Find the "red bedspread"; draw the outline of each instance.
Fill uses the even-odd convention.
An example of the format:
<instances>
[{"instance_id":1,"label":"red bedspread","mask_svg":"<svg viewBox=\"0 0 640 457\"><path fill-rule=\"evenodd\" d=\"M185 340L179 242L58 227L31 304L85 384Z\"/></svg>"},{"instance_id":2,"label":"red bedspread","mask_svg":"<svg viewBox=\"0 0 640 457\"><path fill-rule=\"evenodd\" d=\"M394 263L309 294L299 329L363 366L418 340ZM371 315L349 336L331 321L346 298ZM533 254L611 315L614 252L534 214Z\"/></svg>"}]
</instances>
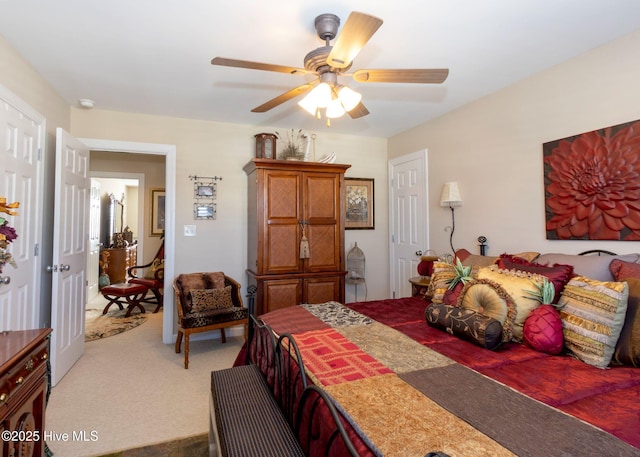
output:
<instances>
[{"instance_id":1,"label":"red bedspread","mask_svg":"<svg viewBox=\"0 0 640 457\"><path fill-rule=\"evenodd\" d=\"M601 441L606 434L557 413L547 416L550 410L478 374L479 373L532 398L591 424L623 441L607 442L614 453L601 455L640 455L640 370L629 367L617 367L604 370L592 367L568 356L549 356L515 343L503 345L496 351L489 351L427 325L424 314L427 303L417 298L400 299L348 304L346 308L357 312L343 320L344 315L322 316L322 305L282 309L260 317L278 333L291 332L299 344L308 374L313 382L320 385L341 402L355 429L366 428L360 433L373 437L372 454L419 455L396 451L399 443L385 442L387 422L378 429L375 424L384 422L385 409L394 403L392 396L397 395L396 403L403 403L409 417L421 414L424 406L411 413L411 402L425 402L424 398L405 399L418 391L464 419L463 425L455 424L461 438L476 442L476 449L460 446L460 455L491 455L495 450L483 450L479 446L490 446L464 427L469 424L505 447L503 455L536 455L577 455L574 448L543 454L536 453L536 443L525 443L529 429L534 437L544 436L546 426L564 427L567 420L572 428L567 432ZM458 379L485 392L486 402L495 392L510 398L510 406L492 407L497 402L472 405L481 412L465 417L469 405L448 400L459 393L452 387ZM517 424L486 424L483 407L500 416L499 421L509 421L510 408L525 409ZM527 407L540 423L526 424ZM420 431L420 425L406 422L402 427ZM375 414L377 405L381 410L379 419L373 421L369 416ZM556 443L562 441L562 431L554 430ZM473 398L473 387L467 388L463 395ZM439 442L425 439L426 446ZM388 345L385 340L389 335L394 336ZM637 449L625 448L624 441ZM513 434L521 435L512 443ZM388 409L387 415L399 414ZM363 322L361 318L370 318L370 322ZM389 396L382 404L381 396ZM417 434L408 439L415 441Z\"/></svg>"},{"instance_id":2,"label":"red bedspread","mask_svg":"<svg viewBox=\"0 0 640 457\"><path fill-rule=\"evenodd\" d=\"M420 299L409 298L405 299L348 304L347 306L406 334L419 342L456 361L535 399L564 411L604 430L640 449L640 369L620 366L604 370L593 367L569 356L552 356L535 351L522 344L510 343L502 346L496 351L490 351L476 346L425 324L424 311L426 303Z\"/></svg>"}]
</instances>

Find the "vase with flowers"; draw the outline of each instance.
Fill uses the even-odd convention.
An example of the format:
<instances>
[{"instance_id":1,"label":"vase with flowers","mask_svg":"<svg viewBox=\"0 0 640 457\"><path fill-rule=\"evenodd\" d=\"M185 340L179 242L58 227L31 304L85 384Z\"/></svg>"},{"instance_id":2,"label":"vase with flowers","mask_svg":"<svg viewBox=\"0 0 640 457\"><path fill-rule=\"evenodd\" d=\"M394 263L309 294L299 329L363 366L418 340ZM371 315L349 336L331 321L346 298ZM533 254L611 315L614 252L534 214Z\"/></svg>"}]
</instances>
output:
<instances>
[{"instance_id":1,"label":"vase with flowers","mask_svg":"<svg viewBox=\"0 0 640 457\"><path fill-rule=\"evenodd\" d=\"M276 134L277 138L280 139L283 146L278 158L285 160L297 160L301 161L305 160L308 152L308 136L300 129L296 130L292 129L287 132L286 138L283 138L277 131Z\"/></svg>"},{"instance_id":2,"label":"vase with flowers","mask_svg":"<svg viewBox=\"0 0 640 457\"><path fill-rule=\"evenodd\" d=\"M12 255L8 250L9 246L18 236L15 229L9 225L8 220L0 215L0 275L3 271L4 266L8 264L17 269L17 265ZM0 197L0 212L12 216L19 214L14 210L19 207L19 202L7 203L6 197Z\"/></svg>"}]
</instances>

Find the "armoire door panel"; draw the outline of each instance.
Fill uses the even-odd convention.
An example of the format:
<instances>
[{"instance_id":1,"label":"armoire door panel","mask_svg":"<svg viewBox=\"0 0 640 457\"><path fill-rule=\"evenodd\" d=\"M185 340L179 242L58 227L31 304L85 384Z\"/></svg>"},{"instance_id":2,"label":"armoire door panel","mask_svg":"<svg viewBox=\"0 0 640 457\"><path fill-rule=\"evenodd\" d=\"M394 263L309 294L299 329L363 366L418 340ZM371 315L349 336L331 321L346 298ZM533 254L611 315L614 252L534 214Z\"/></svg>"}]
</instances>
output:
<instances>
[{"instance_id":1,"label":"armoire door panel","mask_svg":"<svg viewBox=\"0 0 640 457\"><path fill-rule=\"evenodd\" d=\"M304 180L305 186L304 201L305 219L311 223L317 220L331 220L335 222L339 220L340 213L338 196L340 191L340 181L339 176L332 174L322 174L306 173Z\"/></svg>"},{"instance_id":2,"label":"armoire door panel","mask_svg":"<svg viewBox=\"0 0 640 457\"><path fill-rule=\"evenodd\" d=\"M338 250L339 244L339 234L336 229L336 224L332 225L313 225L307 226L306 231L310 249L310 255L306 262L306 271L311 272L334 271L340 270L340 251Z\"/></svg>"},{"instance_id":3,"label":"armoire door panel","mask_svg":"<svg viewBox=\"0 0 640 457\"><path fill-rule=\"evenodd\" d=\"M283 279L279 280L267 280L263 281L264 290L263 295L264 302L262 305L262 311L267 312L282 308L299 305L302 301L302 281L297 279Z\"/></svg>"},{"instance_id":4,"label":"armoire door panel","mask_svg":"<svg viewBox=\"0 0 640 457\"><path fill-rule=\"evenodd\" d=\"M296 272L300 270L299 248L298 233L299 229L298 224L292 225L268 225L265 240L266 251L264 257L264 268L261 274L278 274L292 272Z\"/></svg>"},{"instance_id":5,"label":"armoire door panel","mask_svg":"<svg viewBox=\"0 0 640 457\"><path fill-rule=\"evenodd\" d=\"M300 188L300 174L293 172L272 172L266 175L267 186L265 200L266 198L265 212L266 220L273 223L279 220L285 219L296 222L301 219L300 212L299 190Z\"/></svg>"},{"instance_id":6,"label":"armoire door panel","mask_svg":"<svg viewBox=\"0 0 640 457\"><path fill-rule=\"evenodd\" d=\"M306 279L304 282L304 301L311 304L324 303L328 301L344 301L342 297L341 290L342 289L340 277L323 277L321 278L316 278Z\"/></svg>"}]
</instances>

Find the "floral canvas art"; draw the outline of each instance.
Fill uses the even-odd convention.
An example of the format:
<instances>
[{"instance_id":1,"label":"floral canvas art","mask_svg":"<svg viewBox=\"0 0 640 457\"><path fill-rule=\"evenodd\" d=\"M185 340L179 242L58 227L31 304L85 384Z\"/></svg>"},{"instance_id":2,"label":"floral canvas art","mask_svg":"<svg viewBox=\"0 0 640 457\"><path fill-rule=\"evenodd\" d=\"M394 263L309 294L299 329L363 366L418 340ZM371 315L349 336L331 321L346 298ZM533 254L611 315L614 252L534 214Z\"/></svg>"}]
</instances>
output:
<instances>
[{"instance_id":1,"label":"floral canvas art","mask_svg":"<svg viewBox=\"0 0 640 457\"><path fill-rule=\"evenodd\" d=\"M549 142L543 144L546 225L547 239L570 240L640 240L640 120L637 120Z\"/></svg>"}]
</instances>

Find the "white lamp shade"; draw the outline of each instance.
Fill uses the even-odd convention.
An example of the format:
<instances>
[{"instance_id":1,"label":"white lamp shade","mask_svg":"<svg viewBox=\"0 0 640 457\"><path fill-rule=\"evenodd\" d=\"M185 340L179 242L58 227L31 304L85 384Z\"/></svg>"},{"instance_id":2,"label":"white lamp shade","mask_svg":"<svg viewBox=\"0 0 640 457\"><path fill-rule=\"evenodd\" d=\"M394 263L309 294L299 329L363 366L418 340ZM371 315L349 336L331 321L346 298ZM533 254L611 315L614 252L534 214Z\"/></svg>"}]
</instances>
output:
<instances>
[{"instance_id":1,"label":"white lamp shade","mask_svg":"<svg viewBox=\"0 0 640 457\"><path fill-rule=\"evenodd\" d=\"M457 207L462 205L462 200L459 187L457 182L446 182L443 187L440 202L440 206L446 206Z\"/></svg>"},{"instance_id":2,"label":"white lamp shade","mask_svg":"<svg viewBox=\"0 0 640 457\"><path fill-rule=\"evenodd\" d=\"M342 86L338 92L338 98L342 104L346 112L348 112L355 108L360 102L362 98L362 95L346 86Z\"/></svg>"},{"instance_id":3,"label":"white lamp shade","mask_svg":"<svg viewBox=\"0 0 640 457\"><path fill-rule=\"evenodd\" d=\"M333 99L328 105L326 110L326 114L325 114L327 118L335 118L340 117L344 115L346 111L339 99Z\"/></svg>"}]
</instances>

